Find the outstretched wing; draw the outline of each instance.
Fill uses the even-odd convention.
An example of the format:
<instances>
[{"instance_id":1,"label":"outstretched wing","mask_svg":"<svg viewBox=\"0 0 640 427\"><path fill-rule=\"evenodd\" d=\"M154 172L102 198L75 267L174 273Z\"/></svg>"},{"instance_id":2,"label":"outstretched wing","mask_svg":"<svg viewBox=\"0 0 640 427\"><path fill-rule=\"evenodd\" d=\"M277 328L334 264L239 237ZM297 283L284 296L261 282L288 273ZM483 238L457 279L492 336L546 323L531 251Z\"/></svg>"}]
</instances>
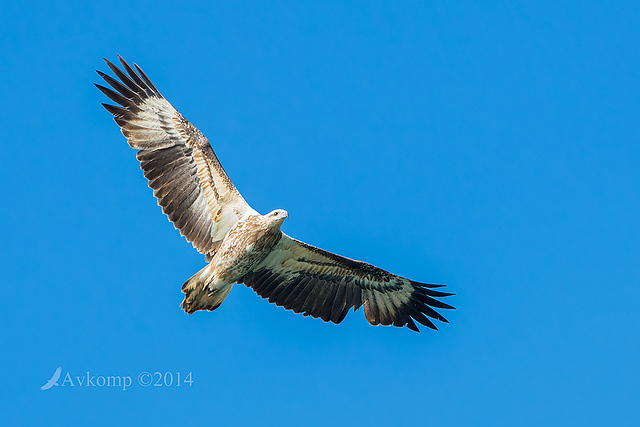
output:
<instances>
[{"instance_id":1,"label":"outstretched wing","mask_svg":"<svg viewBox=\"0 0 640 427\"><path fill-rule=\"evenodd\" d=\"M57 382L60 377L62 368L60 367L58 367L54 373L54 374L50 380L50 382L54 382L53 383Z\"/></svg>"},{"instance_id":2,"label":"outstretched wing","mask_svg":"<svg viewBox=\"0 0 640 427\"><path fill-rule=\"evenodd\" d=\"M351 307L356 311L362 304L366 320L373 325L392 325L400 327L406 325L411 329L419 332L414 320L433 329L437 329L429 318L447 322L445 318L432 308L450 309L454 308L435 298L453 295L432 289L443 286L419 283L395 275L369 264L342 257L293 239L283 233L282 238L265 260L239 281L254 289L257 294L275 304L305 315L337 323L342 321Z\"/></svg>"},{"instance_id":3,"label":"outstretched wing","mask_svg":"<svg viewBox=\"0 0 640 427\"><path fill-rule=\"evenodd\" d=\"M100 72L96 71L113 89L96 84L97 88L120 106L101 104L112 114L131 147L138 150L137 157L162 210L193 246L210 260L231 227L240 220L256 213L244 200L225 172L205 136L176 110L160 93L141 69L134 63L137 73L119 56L125 72L105 59L106 63L119 80Z\"/></svg>"}]
</instances>

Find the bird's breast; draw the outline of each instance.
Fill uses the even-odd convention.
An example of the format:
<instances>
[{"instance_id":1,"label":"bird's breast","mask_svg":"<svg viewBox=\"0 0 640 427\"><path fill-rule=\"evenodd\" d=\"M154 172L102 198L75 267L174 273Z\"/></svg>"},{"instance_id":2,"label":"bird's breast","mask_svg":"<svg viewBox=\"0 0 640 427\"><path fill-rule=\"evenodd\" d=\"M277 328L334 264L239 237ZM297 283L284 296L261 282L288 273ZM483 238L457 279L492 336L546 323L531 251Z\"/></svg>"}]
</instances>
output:
<instances>
[{"instance_id":1,"label":"bird's breast","mask_svg":"<svg viewBox=\"0 0 640 427\"><path fill-rule=\"evenodd\" d=\"M237 224L232 228L223 241L216 254L211 261L214 274L219 281L229 282L236 281L250 271L256 265L263 261L280 239L281 233L279 229L275 230L250 217L250 218Z\"/></svg>"}]
</instances>

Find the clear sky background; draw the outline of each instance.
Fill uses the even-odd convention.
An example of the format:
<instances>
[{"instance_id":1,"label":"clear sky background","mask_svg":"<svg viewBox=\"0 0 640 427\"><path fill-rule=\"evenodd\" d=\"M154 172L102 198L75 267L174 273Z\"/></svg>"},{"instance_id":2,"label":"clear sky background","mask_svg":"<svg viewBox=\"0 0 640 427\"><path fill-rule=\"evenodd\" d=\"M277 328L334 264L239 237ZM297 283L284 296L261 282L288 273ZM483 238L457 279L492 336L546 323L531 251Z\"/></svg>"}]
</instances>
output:
<instances>
[{"instance_id":1,"label":"clear sky background","mask_svg":"<svg viewBox=\"0 0 640 427\"><path fill-rule=\"evenodd\" d=\"M50 425L130 423L236 425L640 425L640 225L640 82L640 7L638 2L344 2L195 2L114 0L109 2L33 1L0 3L0 107L2 158L0 173L3 308L0 312L0 425ZM141 66L168 100L206 135L238 189L256 210L288 209L284 232L316 246L373 264L418 281L448 284L455 309L437 332L369 326L360 309L338 326L283 310L238 284L218 311L186 315L180 308L182 283L206 264L160 211L135 158L109 113L99 105L106 99L92 84L101 81L93 69L108 71L101 58L116 60L116 53ZM70 384L40 391L59 365L63 376L132 376L129 389ZM192 374L193 385L142 387L136 380L144 372Z\"/></svg>"}]
</instances>

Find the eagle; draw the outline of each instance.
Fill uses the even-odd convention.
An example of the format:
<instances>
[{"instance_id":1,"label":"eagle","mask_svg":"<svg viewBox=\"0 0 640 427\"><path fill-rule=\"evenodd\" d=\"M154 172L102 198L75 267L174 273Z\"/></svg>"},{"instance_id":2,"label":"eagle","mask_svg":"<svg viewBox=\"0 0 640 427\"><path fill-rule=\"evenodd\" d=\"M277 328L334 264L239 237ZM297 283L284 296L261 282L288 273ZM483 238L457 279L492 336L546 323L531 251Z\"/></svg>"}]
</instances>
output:
<instances>
[{"instance_id":1,"label":"eagle","mask_svg":"<svg viewBox=\"0 0 640 427\"><path fill-rule=\"evenodd\" d=\"M438 299L454 294L434 290L445 285L421 283L396 275L367 263L340 256L294 239L280 230L289 213L279 208L262 216L246 202L227 175L206 137L167 101L137 64L130 65L118 55L122 68L104 59L115 77L96 70L110 87L94 85L117 105L103 103L104 108L113 115L129 145L138 152L136 156L162 211L180 232L205 258L207 265L183 284L184 299L181 305L186 313L191 314L199 310L213 311L221 305L235 283L244 284L268 301L289 310L336 324L341 323L351 308L355 311L362 307L367 321L372 325L405 326L419 333L416 323L438 330L431 319L449 323L436 309L450 309L454 308Z\"/></svg>"},{"instance_id":2,"label":"eagle","mask_svg":"<svg viewBox=\"0 0 640 427\"><path fill-rule=\"evenodd\" d=\"M49 379L45 385L41 386L41 390L46 390L58 385L57 381L59 380L61 373L62 368L58 367L51 378L52 379Z\"/></svg>"}]
</instances>

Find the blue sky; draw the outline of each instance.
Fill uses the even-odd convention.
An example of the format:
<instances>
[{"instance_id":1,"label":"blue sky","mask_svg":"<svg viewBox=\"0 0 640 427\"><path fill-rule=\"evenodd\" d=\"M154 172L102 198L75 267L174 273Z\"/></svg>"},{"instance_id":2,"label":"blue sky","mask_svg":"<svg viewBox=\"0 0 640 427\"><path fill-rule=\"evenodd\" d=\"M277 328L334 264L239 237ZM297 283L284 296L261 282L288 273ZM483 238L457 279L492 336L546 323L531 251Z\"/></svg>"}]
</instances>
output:
<instances>
[{"instance_id":1,"label":"blue sky","mask_svg":"<svg viewBox=\"0 0 640 427\"><path fill-rule=\"evenodd\" d=\"M640 7L634 2L315 2L115 2L5 2L0 5L0 80L3 162L0 169L2 262L0 417L3 425L128 423L243 425L637 425L640 370L640 265L639 27ZM108 113L100 105L106 98L92 86L100 80L93 69L107 70L101 58L116 59L116 53L141 66L168 100L209 138L222 163L247 201L262 214L279 207L290 212L282 230L301 240L423 282L446 283L457 295L448 299L456 308L437 332L368 326L360 309L337 327L273 306L238 284L218 311L187 316L180 308L182 283L206 264L160 212L131 150ZM143 387L136 380L145 372L192 374L192 385ZM89 371L89 377L130 376L134 383L126 390L77 383ZM77 384L40 390L59 365Z\"/></svg>"}]
</instances>

